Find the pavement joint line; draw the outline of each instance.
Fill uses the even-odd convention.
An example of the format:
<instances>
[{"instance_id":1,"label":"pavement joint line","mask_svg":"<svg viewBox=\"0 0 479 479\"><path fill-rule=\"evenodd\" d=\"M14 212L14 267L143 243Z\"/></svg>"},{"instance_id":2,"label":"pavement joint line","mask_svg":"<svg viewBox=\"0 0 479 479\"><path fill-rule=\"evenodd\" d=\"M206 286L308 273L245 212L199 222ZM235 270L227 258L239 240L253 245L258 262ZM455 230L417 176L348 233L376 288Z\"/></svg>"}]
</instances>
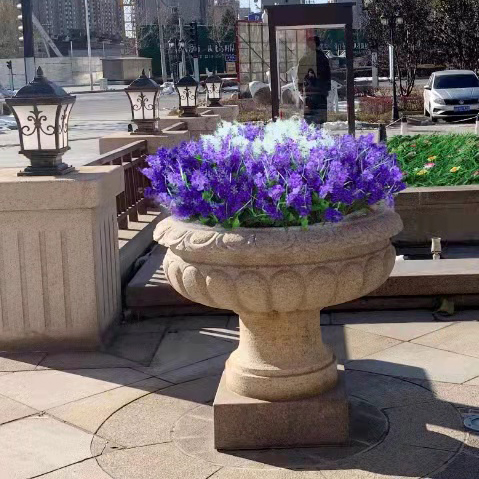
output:
<instances>
[{"instance_id":1,"label":"pavement joint line","mask_svg":"<svg viewBox=\"0 0 479 479\"><path fill-rule=\"evenodd\" d=\"M147 377L135 381L131 383L116 386L110 389L70 401L61 404L57 406L54 406L44 411L46 413L54 409L62 407L66 405L81 401L86 399L104 394L110 391L113 391L125 387L131 387L138 383L145 381L149 379L161 379L143 372L147 376ZM92 369L131 369L137 372L142 372L130 367L124 368L89 368ZM160 387L154 391L145 391L147 395L153 393L165 388ZM55 371L65 372L69 372L71 370L58 370L52 369ZM37 372L47 371L51 371L51 368L46 370L40 370ZM86 368L80 368L83 369L88 369ZM31 407L26 404L24 405ZM170 381L162 380L168 382ZM9 399L13 399L8 397L7 397Z\"/></svg>"},{"instance_id":2,"label":"pavement joint line","mask_svg":"<svg viewBox=\"0 0 479 479\"><path fill-rule=\"evenodd\" d=\"M92 456L90 457L89 457L61 467L56 469L51 470L47 472L43 473L39 475L31 476L27 479L35 479L43 477L54 472L59 471L63 469L65 469L74 465L80 464L84 462L88 461L92 459L96 459L97 456ZM112 477L111 475L107 473L108 476Z\"/></svg>"},{"instance_id":3,"label":"pavement joint line","mask_svg":"<svg viewBox=\"0 0 479 479\"><path fill-rule=\"evenodd\" d=\"M430 332L424 334L406 341L411 343L419 339L434 333L438 331L444 330L464 323L464 321L455 321L457 322L452 321L452 324L448 325L445 326L437 330ZM432 322L440 324L440 323L445 321L441 321L434 319ZM439 348L434 348L437 349Z\"/></svg>"},{"instance_id":4,"label":"pavement joint line","mask_svg":"<svg viewBox=\"0 0 479 479\"><path fill-rule=\"evenodd\" d=\"M226 355L230 355L232 353L224 353L217 355L186 365L182 366L178 368L165 371L163 371L159 374L166 374L179 371L182 369L188 368L195 365ZM170 380L165 379L159 375L156 375L150 372L147 372L152 374L154 378L155 377L162 380L170 383L173 385L178 385L197 380L202 379L207 377L218 376L218 374L207 374L204 376L197 377L193 379L189 379L185 381L181 382L174 382ZM154 368L154 366L148 366L146 367ZM139 369L140 373L142 371Z\"/></svg>"}]
</instances>

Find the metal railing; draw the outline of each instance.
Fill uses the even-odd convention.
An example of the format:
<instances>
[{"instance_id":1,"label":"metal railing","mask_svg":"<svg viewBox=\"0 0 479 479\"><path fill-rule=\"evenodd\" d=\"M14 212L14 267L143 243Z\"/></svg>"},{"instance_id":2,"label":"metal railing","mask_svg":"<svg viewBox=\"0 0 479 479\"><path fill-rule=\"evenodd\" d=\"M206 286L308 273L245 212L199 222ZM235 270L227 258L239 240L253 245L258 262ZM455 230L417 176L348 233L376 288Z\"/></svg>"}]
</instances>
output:
<instances>
[{"instance_id":1,"label":"metal railing","mask_svg":"<svg viewBox=\"0 0 479 479\"><path fill-rule=\"evenodd\" d=\"M147 153L147 140L143 140L133 142L125 146L109 152L101 156L96 160L87 164L86 166L113 165L122 165L124 170L125 186L125 190L116 197L117 209L117 217L119 229L128 229L128 221L138 221L138 214L147 214L147 201L144 196L144 191L146 187L151 186L149 180L141 173L141 169L148 166L146 161Z\"/></svg>"}]
</instances>

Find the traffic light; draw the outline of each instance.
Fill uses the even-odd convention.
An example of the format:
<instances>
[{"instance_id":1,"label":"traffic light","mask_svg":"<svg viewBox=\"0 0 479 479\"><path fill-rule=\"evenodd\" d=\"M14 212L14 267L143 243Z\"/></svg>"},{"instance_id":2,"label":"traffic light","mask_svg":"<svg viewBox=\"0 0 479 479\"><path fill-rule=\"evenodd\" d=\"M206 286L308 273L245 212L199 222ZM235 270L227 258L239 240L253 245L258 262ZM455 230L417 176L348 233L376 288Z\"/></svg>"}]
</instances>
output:
<instances>
[{"instance_id":1,"label":"traffic light","mask_svg":"<svg viewBox=\"0 0 479 479\"><path fill-rule=\"evenodd\" d=\"M7 64L7 68L10 70L12 70L12 61L7 61L6 64Z\"/></svg>"},{"instance_id":2,"label":"traffic light","mask_svg":"<svg viewBox=\"0 0 479 479\"><path fill-rule=\"evenodd\" d=\"M18 22L18 26L17 27L20 33L20 35L18 38L20 42L23 42L24 41L23 32L23 20L22 3L18 3L16 6L19 11L19 13L17 17Z\"/></svg>"}]
</instances>

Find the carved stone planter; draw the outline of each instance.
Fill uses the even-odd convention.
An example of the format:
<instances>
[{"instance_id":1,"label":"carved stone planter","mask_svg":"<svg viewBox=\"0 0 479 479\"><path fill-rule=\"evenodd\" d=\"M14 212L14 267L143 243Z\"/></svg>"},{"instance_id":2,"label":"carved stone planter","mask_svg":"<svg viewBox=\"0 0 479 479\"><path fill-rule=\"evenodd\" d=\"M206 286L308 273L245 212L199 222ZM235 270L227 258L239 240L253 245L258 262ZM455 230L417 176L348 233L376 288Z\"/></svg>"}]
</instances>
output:
<instances>
[{"instance_id":1,"label":"carved stone planter","mask_svg":"<svg viewBox=\"0 0 479 479\"><path fill-rule=\"evenodd\" d=\"M179 221L170 217L160 223L155 232L155 240L170 248L164 260L164 269L170 283L180 293L191 300L208 306L233 310L240 315L240 344L228 359L215 402L215 447L224 449L342 443L348 440L348 411L346 398L338 379L336 359L331 349L322 343L319 317L322 308L358 298L378 288L389 276L395 261L395 251L389 240L403 228L399 216L392 210L379 207L367 215L348 217L342 223L310 226L306 231L299 228L239 228L231 231Z\"/></svg>"}]
</instances>

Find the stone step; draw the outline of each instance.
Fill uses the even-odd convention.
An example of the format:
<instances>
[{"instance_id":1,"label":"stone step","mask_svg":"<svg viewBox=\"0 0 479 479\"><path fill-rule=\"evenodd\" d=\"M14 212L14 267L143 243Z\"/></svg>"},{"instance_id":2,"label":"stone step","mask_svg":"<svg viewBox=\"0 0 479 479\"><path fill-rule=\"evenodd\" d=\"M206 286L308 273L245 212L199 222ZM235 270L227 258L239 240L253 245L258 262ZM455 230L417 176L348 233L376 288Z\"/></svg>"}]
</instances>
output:
<instances>
[{"instance_id":1,"label":"stone step","mask_svg":"<svg viewBox=\"0 0 479 479\"><path fill-rule=\"evenodd\" d=\"M165 275L162 264L167 249L159 245L151 252L149 257L126 287L125 294L126 307L135 315L143 317L170 316L188 314L208 313L209 314L224 314L224 310L213 309L190 301L182 296L173 289L168 282Z\"/></svg>"},{"instance_id":2,"label":"stone step","mask_svg":"<svg viewBox=\"0 0 479 479\"><path fill-rule=\"evenodd\" d=\"M458 307L473 307L479 305L479 259L475 258L465 259L415 260L397 261L390 277L386 283L370 295L351 302L330 308L334 310L364 310L434 308L439 298L446 297L453 300ZM149 317L163 315L175 315L204 313L213 314L224 314L224 310L217 310L193 303L180 295L169 285L162 267L162 263L166 250L162 247L158 246L126 288L126 305L135 315Z\"/></svg>"}]
</instances>

